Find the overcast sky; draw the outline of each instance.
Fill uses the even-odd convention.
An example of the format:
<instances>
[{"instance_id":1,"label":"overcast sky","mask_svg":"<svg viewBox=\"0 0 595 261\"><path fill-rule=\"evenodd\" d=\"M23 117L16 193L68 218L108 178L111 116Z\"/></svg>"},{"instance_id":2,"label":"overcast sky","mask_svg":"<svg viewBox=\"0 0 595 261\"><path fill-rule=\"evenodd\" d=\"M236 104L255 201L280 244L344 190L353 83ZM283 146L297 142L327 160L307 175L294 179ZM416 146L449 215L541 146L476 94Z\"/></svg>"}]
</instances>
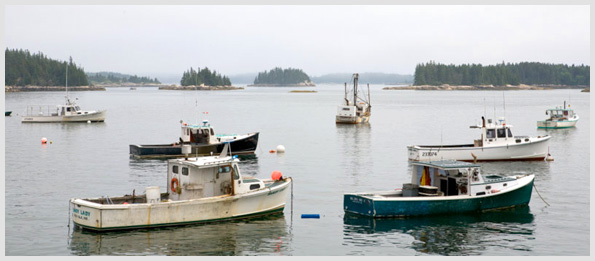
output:
<instances>
[{"instance_id":1,"label":"overcast sky","mask_svg":"<svg viewBox=\"0 0 595 261\"><path fill-rule=\"evenodd\" d=\"M398 5L346 6L329 5L275 6L141 6L137 5L117 6L66 6L5 5L4 36L5 46L10 49L27 49L32 52L42 52L53 59L67 60L70 55L87 72L109 71L153 77L169 74L180 75L190 67L208 67L225 75L260 72L277 66L302 69L311 76L340 72L375 72L413 74L417 64L432 60L438 63L455 64L480 63L484 65L505 62L515 63L525 61L590 65L590 7L586 5L550 6L402 6Z\"/></svg>"}]
</instances>

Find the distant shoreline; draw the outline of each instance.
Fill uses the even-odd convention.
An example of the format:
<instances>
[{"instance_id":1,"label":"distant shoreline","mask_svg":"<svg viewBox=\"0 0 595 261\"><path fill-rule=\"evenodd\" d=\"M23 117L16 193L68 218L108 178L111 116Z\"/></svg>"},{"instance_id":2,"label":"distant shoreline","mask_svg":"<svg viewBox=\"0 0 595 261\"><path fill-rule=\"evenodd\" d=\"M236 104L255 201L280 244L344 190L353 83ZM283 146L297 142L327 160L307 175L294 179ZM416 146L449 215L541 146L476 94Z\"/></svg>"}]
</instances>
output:
<instances>
[{"instance_id":1,"label":"distant shoreline","mask_svg":"<svg viewBox=\"0 0 595 261\"><path fill-rule=\"evenodd\" d=\"M247 85L247 87L313 87L317 86L313 83L301 83L299 84L257 84Z\"/></svg>"},{"instance_id":2,"label":"distant shoreline","mask_svg":"<svg viewBox=\"0 0 595 261\"><path fill-rule=\"evenodd\" d=\"M167 86L163 86L159 87L159 90L200 90L204 91L223 90L241 90L245 89L243 87L227 86L186 86L171 85Z\"/></svg>"},{"instance_id":3,"label":"distant shoreline","mask_svg":"<svg viewBox=\"0 0 595 261\"><path fill-rule=\"evenodd\" d=\"M29 86L5 86L5 92L27 92L48 91L66 91L66 86L33 86L27 85ZM106 91L105 87L97 86L69 86L68 89L70 91Z\"/></svg>"},{"instance_id":4,"label":"distant shoreline","mask_svg":"<svg viewBox=\"0 0 595 261\"><path fill-rule=\"evenodd\" d=\"M485 85L467 86L469 85L452 85L444 84L439 86L427 85L412 86L414 85L405 86L385 87L381 90L489 90L542 90L565 89L590 89L590 86L584 86L552 85L526 85L522 84L518 85L507 85L503 86Z\"/></svg>"}]
</instances>

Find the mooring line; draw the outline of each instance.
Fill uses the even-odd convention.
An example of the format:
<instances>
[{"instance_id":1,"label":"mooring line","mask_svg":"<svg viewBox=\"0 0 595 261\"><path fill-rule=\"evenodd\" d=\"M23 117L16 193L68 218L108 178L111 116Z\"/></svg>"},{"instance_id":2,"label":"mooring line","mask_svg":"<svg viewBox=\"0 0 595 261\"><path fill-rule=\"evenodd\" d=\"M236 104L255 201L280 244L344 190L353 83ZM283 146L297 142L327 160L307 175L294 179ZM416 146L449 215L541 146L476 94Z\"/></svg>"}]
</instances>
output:
<instances>
[{"instance_id":1,"label":"mooring line","mask_svg":"<svg viewBox=\"0 0 595 261\"><path fill-rule=\"evenodd\" d=\"M534 187L539 196L546 205L550 206L543 198L540 194L535 185L535 183L533 183L533 187Z\"/></svg>"}]
</instances>

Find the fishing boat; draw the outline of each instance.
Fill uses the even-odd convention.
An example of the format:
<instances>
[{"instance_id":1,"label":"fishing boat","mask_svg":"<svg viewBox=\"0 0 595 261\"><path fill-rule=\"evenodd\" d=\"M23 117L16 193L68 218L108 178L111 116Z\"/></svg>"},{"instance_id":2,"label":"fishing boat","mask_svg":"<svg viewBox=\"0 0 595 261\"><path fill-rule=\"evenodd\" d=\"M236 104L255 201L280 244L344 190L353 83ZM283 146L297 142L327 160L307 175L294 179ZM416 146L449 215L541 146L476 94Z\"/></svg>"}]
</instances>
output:
<instances>
[{"instance_id":1,"label":"fishing boat","mask_svg":"<svg viewBox=\"0 0 595 261\"><path fill-rule=\"evenodd\" d=\"M449 214L472 212L479 212L488 210L509 208L526 205L530 202L534 178L533 174L506 176L492 174L483 176L480 172L480 166L473 163L452 160L412 162L411 183L404 183L402 188L393 190L344 194L344 212L378 218Z\"/></svg>"},{"instance_id":2,"label":"fishing boat","mask_svg":"<svg viewBox=\"0 0 595 261\"><path fill-rule=\"evenodd\" d=\"M213 127L208 120L204 120L201 125L191 125L181 120L181 135L178 142L167 144L142 145L132 144L129 147L131 157L139 159L148 158L164 159L169 158L183 157L182 148L183 145L190 145L192 150L191 154L195 156L207 156L222 152L225 143L229 143L232 153L237 155L248 154L253 154L256 149L258 144L259 132L250 133L242 135L232 134L215 134Z\"/></svg>"},{"instance_id":3,"label":"fishing boat","mask_svg":"<svg viewBox=\"0 0 595 261\"><path fill-rule=\"evenodd\" d=\"M546 110L546 115L549 115L549 118L543 121L537 121L537 127L540 128L550 129L569 128L575 127L576 124L580 117L575 113L573 109L570 109L570 105L566 106L566 101L564 101L564 106Z\"/></svg>"},{"instance_id":4,"label":"fishing boat","mask_svg":"<svg viewBox=\"0 0 595 261\"><path fill-rule=\"evenodd\" d=\"M75 102L71 100L68 94L68 66L66 72L66 89L65 104L56 106L48 105L31 105L27 106L26 113L25 115L21 117L21 122L26 123L36 123L59 122L104 122L106 117L106 110L83 111Z\"/></svg>"},{"instance_id":5,"label":"fishing boat","mask_svg":"<svg viewBox=\"0 0 595 261\"><path fill-rule=\"evenodd\" d=\"M481 130L481 135L480 139L476 139L473 144L447 145L408 145L408 159L412 161L423 161L449 159L463 161L505 161L544 160L549 154L549 139L552 137L548 135L533 137L525 136L514 136L511 130L513 126L506 124L505 119L501 117L496 123L489 119L487 125L485 118L482 116L482 124L469 127Z\"/></svg>"},{"instance_id":6,"label":"fishing boat","mask_svg":"<svg viewBox=\"0 0 595 261\"><path fill-rule=\"evenodd\" d=\"M352 77L353 85L353 89L349 90L347 88L347 83L345 83L345 98L344 96L345 103L337 107L336 124L354 124L365 123L369 122L371 114L370 94L369 89L369 83L368 86L368 90L367 97L359 94L358 85L358 80L359 74L355 73ZM353 100L349 99L353 98Z\"/></svg>"},{"instance_id":7,"label":"fishing boat","mask_svg":"<svg viewBox=\"0 0 595 261\"><path fill-rule=\"evenodd\" d=\"M163 194L158 186L147 187L143 195L126 195L118 197L73 198L69 201L70 215L75 225L87 230L98 231L120 230L183 225L195 223L211 222L267 215L280 212L284 209L290 189L292 178L282 176L281 172L273 170L272 179L260 179L248 176L243 176L238 166L239 161L236 156L229 153L229 144L226 144L223 152L217 156L168 159L166 180L167 190ZM187 156L191 148L186 144L184 151Z\"/></svg>"}]
</instances>

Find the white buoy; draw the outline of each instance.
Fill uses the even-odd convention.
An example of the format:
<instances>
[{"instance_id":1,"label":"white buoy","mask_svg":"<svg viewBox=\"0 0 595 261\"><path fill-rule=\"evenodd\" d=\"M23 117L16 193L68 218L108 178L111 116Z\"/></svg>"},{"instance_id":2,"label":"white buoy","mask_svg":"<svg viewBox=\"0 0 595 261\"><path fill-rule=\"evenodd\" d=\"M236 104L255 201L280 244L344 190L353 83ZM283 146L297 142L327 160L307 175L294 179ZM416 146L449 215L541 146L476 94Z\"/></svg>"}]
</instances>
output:
<instances>
[{"instance_id":1,"label":"white buoy","mask_svg":"<svg viewBox=\"0 0 595 261\"><path fill-rule=\"evenodd\" d=\"M553 157L549 154L548 155L546 158L546 161L554 161Z\"/></svg>"},{"instance_id":2,"label":"white buoy","mask_svg":"<svg viewBox=\"0 0 595 261\"><path fill-rule=\"evenodd\" d=\"M285 147L283 145L279 145L276 147L277 153L284 153L285 151Z\"/></svg>"},{"instance_id":3,"label":"white buoy","mask_svg":"<svg viewBox=\"0 0 595 261\"><path fill-rule=\"evenodd\" d=\"M87 123L91 123L90 119L89 121L88 119Z\"/></svg>"}]
</instances>

